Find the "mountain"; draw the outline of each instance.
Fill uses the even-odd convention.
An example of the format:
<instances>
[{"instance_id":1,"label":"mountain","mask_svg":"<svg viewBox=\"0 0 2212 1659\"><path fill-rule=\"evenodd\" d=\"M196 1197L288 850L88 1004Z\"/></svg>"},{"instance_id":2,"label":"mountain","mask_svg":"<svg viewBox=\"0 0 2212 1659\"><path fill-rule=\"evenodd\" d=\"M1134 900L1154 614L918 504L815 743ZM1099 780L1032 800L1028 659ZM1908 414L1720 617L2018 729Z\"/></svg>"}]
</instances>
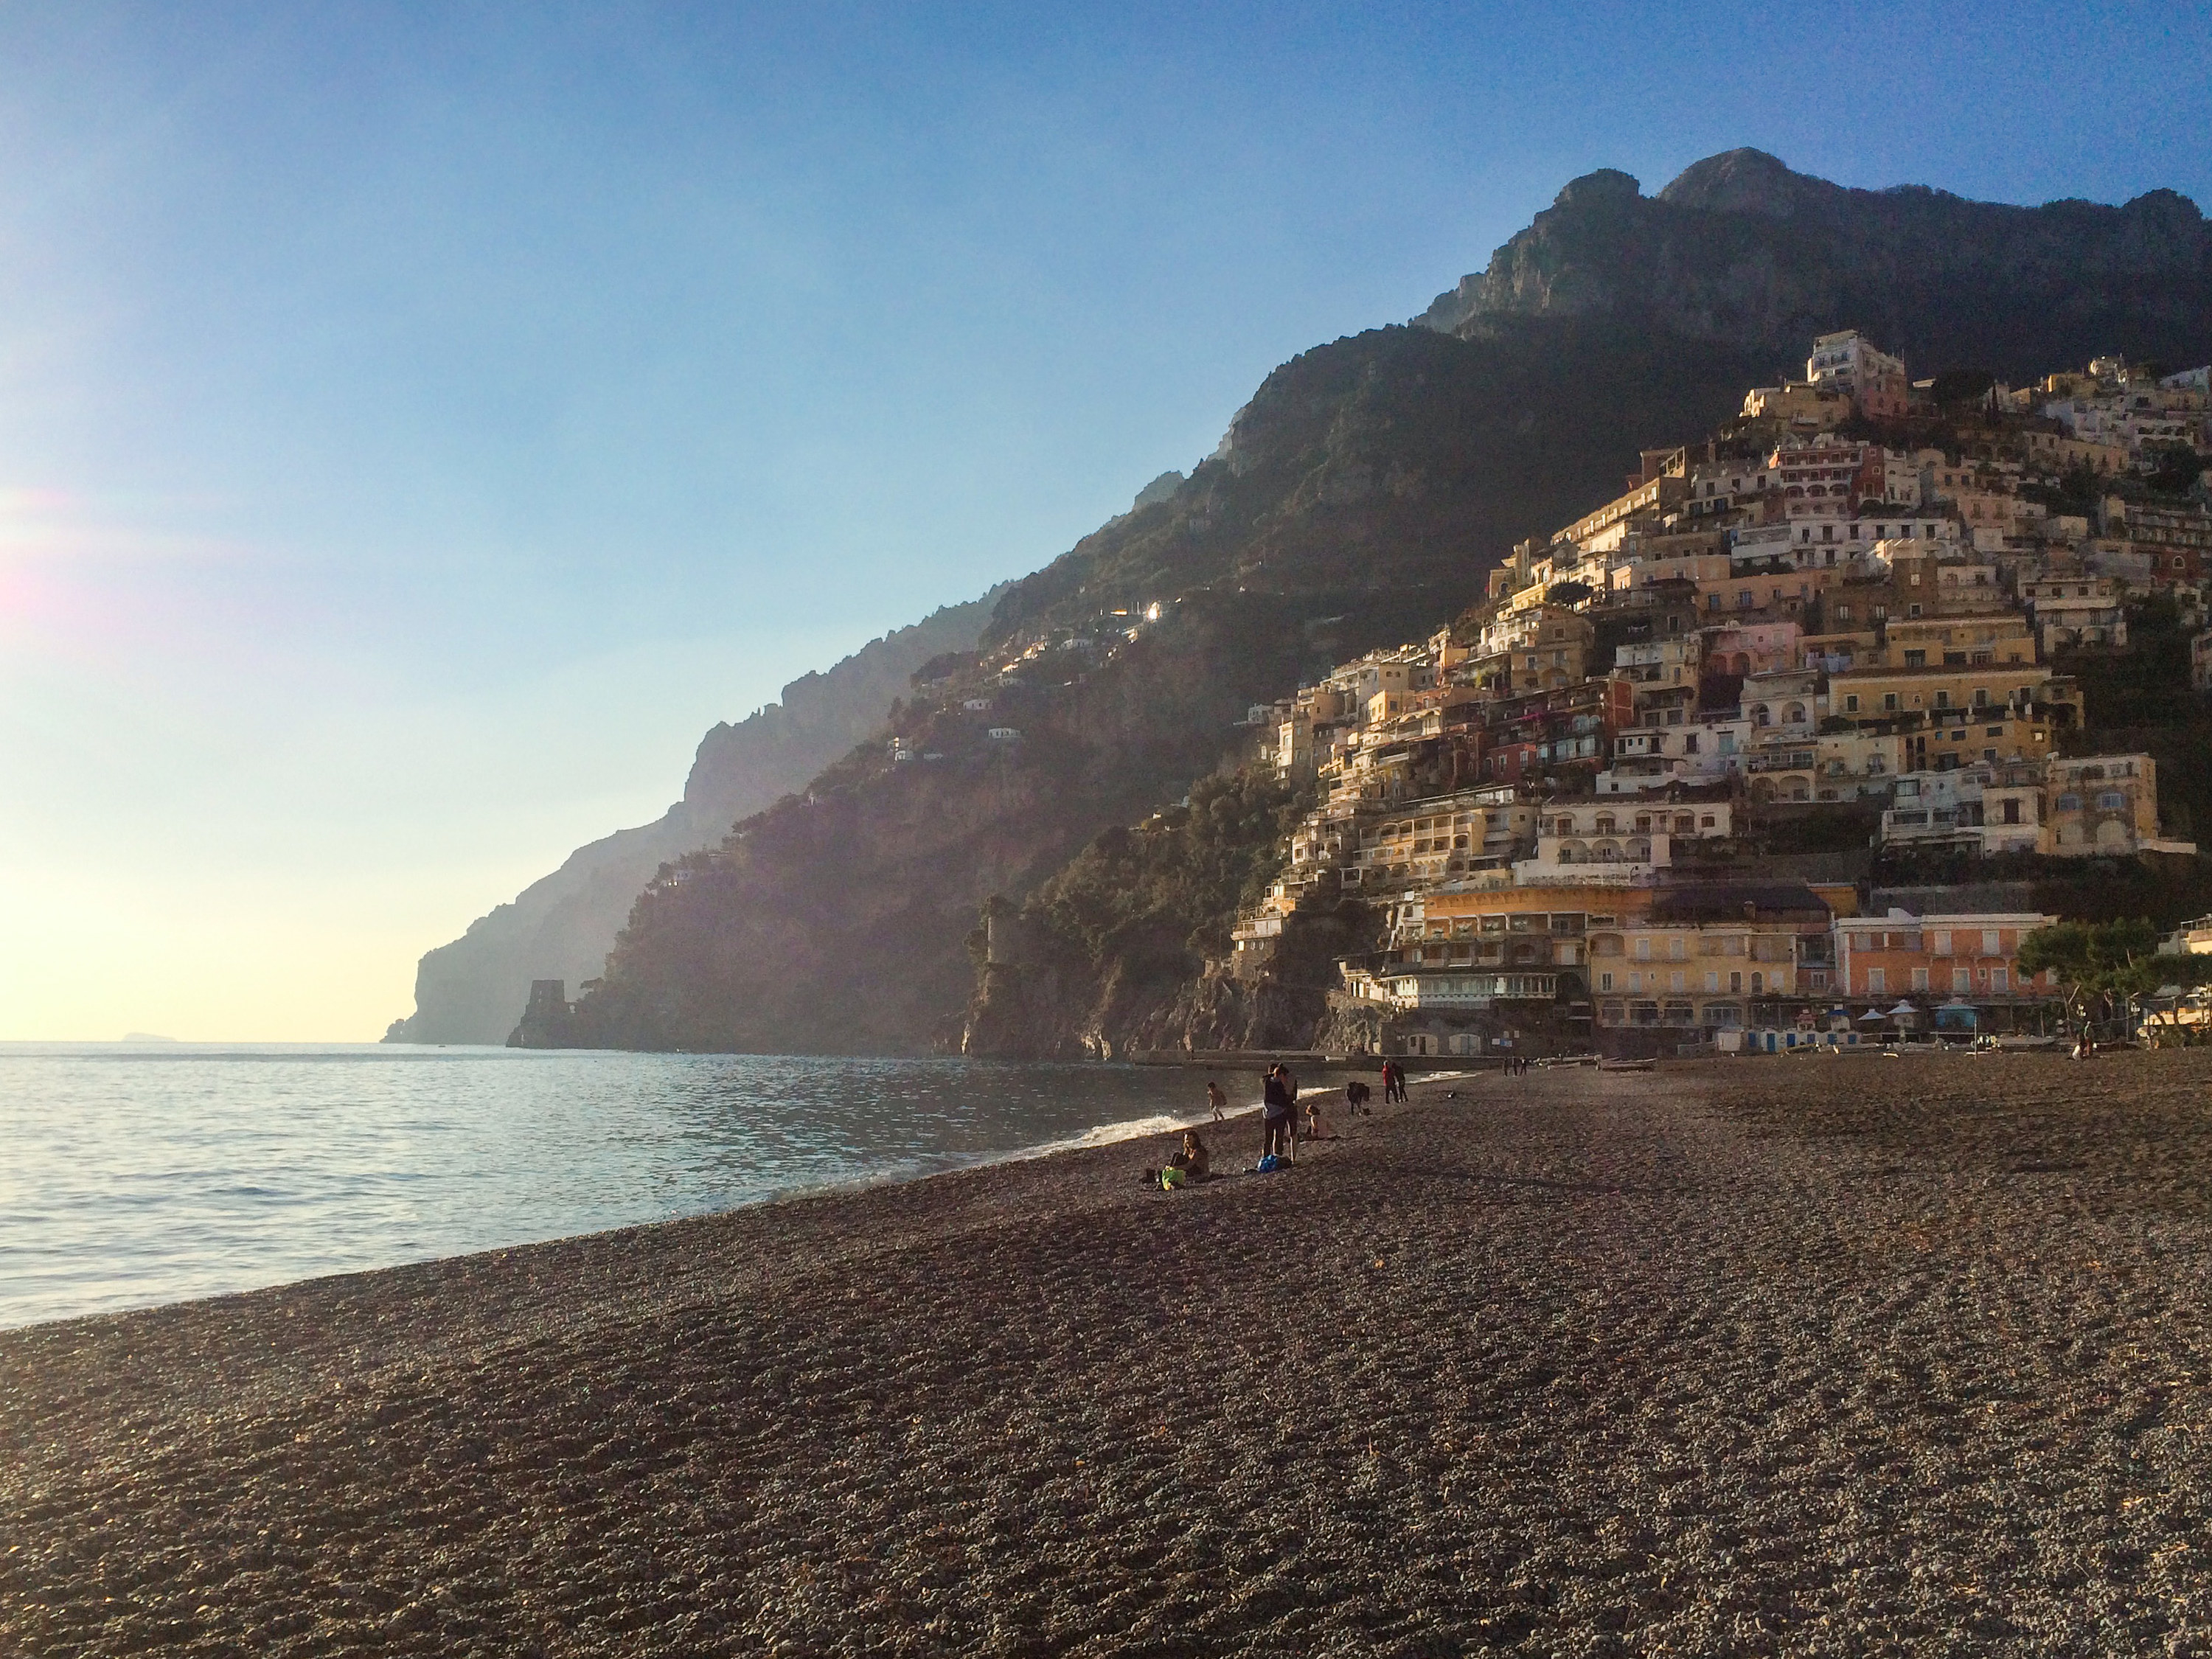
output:
<instances>
[{"instance_id":1,"label":"mountain","mask_svg":"<svg viewBox=\"0 0 2212 1659\"><path fill-rule=\"evenodd\" d=\"M597 975L638 893L664 863L720 842L737 821L799 787L858 741L882 726L894 701L909 692L911 675L934 657L973 650L998 594L940 610L925 620L879 638L826 671L805 675L782 688L781 697L735 724L718 724L701 740L681 799L655 823L617 832L578 849L556 871L471 925L464 937L427 952L418 965L415 1013L392 1023L385 1041L430 1043L501 1043L508 1036L535 979L562 979L571 988Z\"/></svg>"},{"instance_id":2,"label":"mountain","mask_svg":"<svg viewBox=\"0 0 2212 1659\"><path fill-rule=\"evenodd\" d=\"M1256 872L1251 847L1277 809L1246 787L1192 787L1250 743L1239 715L1349 655L1431 631L1480 593L1486 573L1518 538L1546 533L1616 493L1642 448L1703 434L1823 331L1857 325L1924 373L1973 366L2016 378L2112 350L2196 363L2212 355L2212 246L2194 204L2162 191L2117 209L2070 202L2028 210L1971 203L1933 191L1853 191L1797 174L1754 150L1701 161L1651 199L1625 173L1589 174L1413 325L1375 330L1308 351L1267 376L1214 454L1003 594L981 640L985 657L937 696L915 698L886 732L710 848L679 858L641 893L598 985L577 1004L570 1041L635 1048L905 1053L967 1042L971 1053L1117 1052L1143 1036L1182 1031L1280 1042L1270 1010L1211 1006L1199 978L1216 915L1179 939L1158 895L1188 894L1218 909ZM1056 963L1049 993L970 1009L988 950L983 910L1018 921L1032 897L1064 919L1077 958Z\"/></svg>"},{"instance_id":3,"label":"mountain","mask_svg":"<svg viewBox=\"0 0 2212 1659\"><path fill-rule=\"evenodd\" d=\"M1917 368L1983 368L2021 378L2108 353L2174 362L2200 362L2212 303L2212 233L2195 204L2170 190L2154 190L2118 208L2071 199L2032 208L1972 202L1922 185L1858 191L1793 172L1774 157L1747 148L1700 161L1650 198L1629 175L1607 169L1572 181L1535 221L1421 315L1424 325L1467 337L1510 318L1607 315L1686 339L1759 348L1800 361L1813 334L1856 326Z\"/></svg>"}]
</instances>

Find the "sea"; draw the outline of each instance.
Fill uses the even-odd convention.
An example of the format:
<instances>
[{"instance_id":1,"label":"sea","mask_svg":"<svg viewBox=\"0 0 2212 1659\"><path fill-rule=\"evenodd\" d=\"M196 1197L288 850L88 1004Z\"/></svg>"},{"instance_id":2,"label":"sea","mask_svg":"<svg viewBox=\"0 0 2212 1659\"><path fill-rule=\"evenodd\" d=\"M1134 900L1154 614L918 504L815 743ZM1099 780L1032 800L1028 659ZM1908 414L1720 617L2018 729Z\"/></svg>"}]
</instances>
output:
<instances>
[{"instance_id":1,"label":"sea","mask_svg":"<svg viewBox=\"0 0 2212 1659\"><path fill-rule=\"evenodd\" d=\"M0 1042L0 1328L119 1310L684 1216L1160 1132L1204 1117L1205 1073L1165 1067L734 1055L678 1055L363 1045Z\"/></svg>"}]
</instances>

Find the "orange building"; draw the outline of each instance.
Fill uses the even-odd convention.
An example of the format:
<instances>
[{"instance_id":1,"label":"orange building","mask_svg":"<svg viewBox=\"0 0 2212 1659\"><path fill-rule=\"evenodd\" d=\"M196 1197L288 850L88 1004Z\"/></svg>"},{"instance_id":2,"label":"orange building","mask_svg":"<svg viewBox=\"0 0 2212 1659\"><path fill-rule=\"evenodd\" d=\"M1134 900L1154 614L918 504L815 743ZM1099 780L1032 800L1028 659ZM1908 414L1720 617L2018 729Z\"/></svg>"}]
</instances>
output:
<instances>
[{"instance_id":1,"label":"orange building","mask_svg":"<svg viewBox=\"0 0 2212 1659\"><path fill-rule=\"evenodd\" d=\"M2034 912L1916 915L1894 907L1883 915L1843 919L1837 922L1838 973L1844 995L1873 1000L1913 997L1956 998L1976 1003L2053 994L2048 974L2023 980L2016 963L2021 941L2026 935L2055 919Z\"/></svg>"}]
</instances>

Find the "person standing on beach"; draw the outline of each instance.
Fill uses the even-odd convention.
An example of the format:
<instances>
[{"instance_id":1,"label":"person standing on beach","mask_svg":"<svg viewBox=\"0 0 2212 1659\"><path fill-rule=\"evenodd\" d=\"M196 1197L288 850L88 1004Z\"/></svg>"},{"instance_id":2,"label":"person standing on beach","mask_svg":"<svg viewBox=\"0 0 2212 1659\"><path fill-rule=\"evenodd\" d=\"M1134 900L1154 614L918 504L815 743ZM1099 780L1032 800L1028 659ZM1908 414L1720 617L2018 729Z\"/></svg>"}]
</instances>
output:
<instances>
[{"instance_id":1,"label":"person standing on beach","mask_svg":"<svg viewBox=\"0 0 2212 1659\"><path fill-rule=\"evenodd\" d=\"M1285 1069L1279 1064L1269 1068L1263 1084L1262 1120L1263 1140L1261 1157L1280 1156L1285 1148L1291 1110L1286 1089Z\"/></svg>"},{"instance_id":2,"label":"person standing on beach","mask_svg":"<svg viewBox=\"0 0 2212 1659\"><path fill-rule=\"evenodd\" d=\"M1297 1109L1299 1090L1295 1074L1285 1065L1281 1067L1285 1097L1288 1109L1285 1127L1290 1161L1295 1164L1299 1135L1299 1121Z\"/></svg>"},{"instance_id":3,"label":"person standing on beach","mask_svg":"<svg viewBox=\"0 0 2212 1659\"><path fill-rule=\"evenodd\" d=\"M1208 1103L1212 1109L1214 1121L1224 1121L1227 1097L1218 1080L1209 1079L1206 1087Z\"/></svg>"}]
</instances>

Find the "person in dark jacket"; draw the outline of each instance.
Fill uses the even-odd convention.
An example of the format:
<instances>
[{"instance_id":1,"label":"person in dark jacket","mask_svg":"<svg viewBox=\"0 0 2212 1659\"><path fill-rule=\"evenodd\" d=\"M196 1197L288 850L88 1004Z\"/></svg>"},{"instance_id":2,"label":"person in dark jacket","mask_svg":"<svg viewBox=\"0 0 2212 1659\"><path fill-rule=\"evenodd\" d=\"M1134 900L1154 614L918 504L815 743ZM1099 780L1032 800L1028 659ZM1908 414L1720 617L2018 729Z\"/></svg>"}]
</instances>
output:
<instances>
[{"instance_id":1,"label":"person in dark jacket","mask_svg":"<svg viewBox=\"0 0 2212 1659\"><path fill-rule=\"evenodd\" d=\"M1292 1106L1286 1070L1279 1064L1270 1067L1264 1079L1262 1101L1263 1158L1271 1155L1283 1156L1289 1152L1291 1135Z\"/></svg>"}]
</instances>

